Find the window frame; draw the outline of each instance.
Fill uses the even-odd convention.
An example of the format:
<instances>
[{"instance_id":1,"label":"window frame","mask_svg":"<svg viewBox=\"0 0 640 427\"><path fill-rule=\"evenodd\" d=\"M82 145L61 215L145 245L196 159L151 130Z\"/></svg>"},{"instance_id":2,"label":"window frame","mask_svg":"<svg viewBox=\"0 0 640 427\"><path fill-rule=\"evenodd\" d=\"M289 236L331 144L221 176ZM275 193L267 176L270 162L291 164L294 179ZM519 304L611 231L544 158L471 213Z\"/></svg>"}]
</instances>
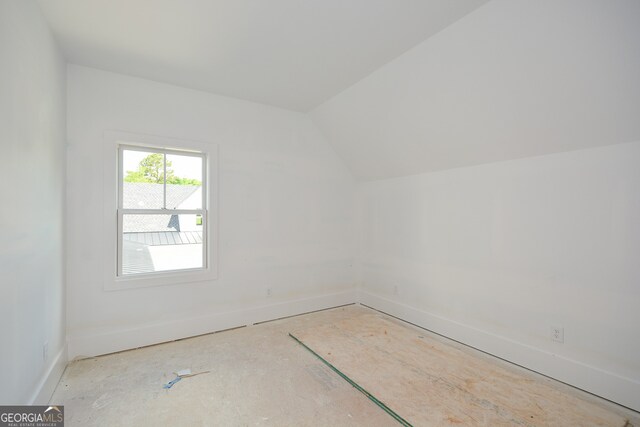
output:
<instances>
[{"instance_id":1,"label":"window frame","mask_svg":"<svg viewBox=\"0 0 640 427\"><path fill-rule=\"evenodd\" d=\"M215 280L217 275L217 145L215 144L123 132L105 131L104 203L105 271L104 290L117 290ZM201 214L203 222L203 267L197 268L130 274L122 274L123 215L138 214ZM130 150L191 156L203 158L202 193L202 209L123 209L123 150ZM164 202L166 207L166 181Z\"/></svg>"},{"instance_id":2,"label":"window frame","mask_svg":"<svg viewBox=\"0 0 640 427\"><path fill-rule=\"evenodd\" d=\"M206 204L207 194L207 158L205 153L184 150L166 149L144 146L124 144L118 144L118 203L117 212L118 216L117 245L117 273L118 277L137 277L157 275L169 273L178 273L192 271L201 271L206 269L208 262L208 236L207 229L208 225ZM145 273L139 273L128 275L123 274L124 215L166 215L168 214L176 215L189 214L202 215L203 236L202 267L189 269L167 270ZM140 209L124 208L124 168L123 163L124 151L135 151L147 153L156 153L163 154L164 169L163 174L163 208ZM167 209L166 204L167 198L166 167L167 155L176 155L201 158L202 164L202 197L200 209Z\"/></svg>"}]
</instances>

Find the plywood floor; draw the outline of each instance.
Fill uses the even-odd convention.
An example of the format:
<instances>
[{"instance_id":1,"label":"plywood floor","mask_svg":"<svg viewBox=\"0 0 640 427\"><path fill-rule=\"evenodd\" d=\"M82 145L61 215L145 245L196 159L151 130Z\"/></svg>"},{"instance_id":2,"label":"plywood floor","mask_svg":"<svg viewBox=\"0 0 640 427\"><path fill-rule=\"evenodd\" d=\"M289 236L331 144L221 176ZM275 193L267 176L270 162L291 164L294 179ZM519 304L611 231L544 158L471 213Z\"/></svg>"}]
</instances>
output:
<instances>
[{"instance_id":1,"label":"plywood floor","mask_svg":"<svg viewBox=\"0 0 640 427\"><path fill-rule=\"evenodd\" d=\"M398 426L397 422L288 335L292 331L312 331L316 328L332 328L340 324L358 323L365 316L380 316L375 311L359 306L348 306L252 326L74 362L69 365L50 403L65 405L66 426L255 426ZM416 331L436 349L445 344L464 353L544 383L557 392L582 397L600 408L619 414L615 421L628 417L631 412L506 363L382 315L391 324ZM431 413L436 409L455 409L457 397L464 396L463 392L444 380L439 380L449 392L450 403L423 408ZM168 391L161 386L175 377L172 372L184 368L211 373L181 380ZM570 426L563 414L548 414L548 425ZM460 376L459 367L453 364L439 373ZM469 422L469 418L444 418L443 425ZM380 379L385 380L383 366L368 367ZM518 392L509 388L501 391L503 400ZM395 393L402 393L401 387L395 386ZM384 345L385 352L395 351Z\"/></svg>"},{"instance_id":2,"label":"plywood floor","mask_svg":"<svg viewBox=\"0 0 640 427\"><path fill-rule=\"evenodd\" d=\"M50 402L65 405L66 427L109 426L225 426L396 426L397 423L288 336L290 329L323 324L352 316L357 307L349 306L262 324L74 362L68 366ZM167 391L161 386L174 378L172 372L189 367L193 372L206 371L210 373L181 380Z\"/></svg>"},{"instance_id":3,"label":"plywood floor","mask_svg":"<svg viewBox=\"0 0 640 427\"><path fill-rule=\"evenodd\" d=\"M373 311L357 311L352 316L327 324L297 329L291 335L387 407L410 425L421 426L464 425L499 426L621 426L638 425L634 415L571 388L502 361L435 337L425 331Z\"/></svg>"}]
</instances>

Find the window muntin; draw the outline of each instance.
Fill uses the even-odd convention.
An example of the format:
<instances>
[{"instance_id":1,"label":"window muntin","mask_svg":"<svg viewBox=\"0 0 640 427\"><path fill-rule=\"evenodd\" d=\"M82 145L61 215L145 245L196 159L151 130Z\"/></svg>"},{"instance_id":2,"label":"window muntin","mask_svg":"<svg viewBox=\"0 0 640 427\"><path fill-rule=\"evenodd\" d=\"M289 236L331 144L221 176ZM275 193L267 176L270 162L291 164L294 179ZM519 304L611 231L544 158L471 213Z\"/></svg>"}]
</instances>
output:
<instances>
[{"instance_id":1,"label":"window muntin","mask_svg":"<svg viewBox=\"0 0 640 427\"><path fill-rule=\"evenodd\" d=\"M118 276L130 278L145 275L155 275L168 272L197 271L207 268L207 226L206 155L202 153L125 145L119 145L118 150L118 257Z\"/></svg>"}]
</instances>

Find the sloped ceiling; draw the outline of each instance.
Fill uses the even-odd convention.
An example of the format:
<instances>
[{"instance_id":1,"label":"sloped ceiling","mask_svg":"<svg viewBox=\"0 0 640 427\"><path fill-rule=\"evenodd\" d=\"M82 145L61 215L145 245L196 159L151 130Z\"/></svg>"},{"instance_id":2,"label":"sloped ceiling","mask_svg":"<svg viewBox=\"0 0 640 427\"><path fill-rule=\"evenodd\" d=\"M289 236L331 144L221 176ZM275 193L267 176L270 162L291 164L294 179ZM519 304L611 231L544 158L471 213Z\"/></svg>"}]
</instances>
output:
<instances>
[{"instance_id":1,"label":"sloped ceiling","mask_svg":"<svg viewBox=\"0 0 640 427\"><path fill-rule=\"evenodd\" d=\"M488 0L99 0L40 0L39 4L69 62L295 110L306 112L338 93L387 62L469 13Z\"/></svg>"},{"instance_id":2,"label":"sloped ceiling","mask_svg":"<svg viewBox=\"0 0 640 427\"><path fill-rule=\"evenodd\" d=\"M402 55L312 111L311 116L357 177L364 180L385 178L610 144L640 140L640 0L493 0Z\"/></svg>"}]
</instances>

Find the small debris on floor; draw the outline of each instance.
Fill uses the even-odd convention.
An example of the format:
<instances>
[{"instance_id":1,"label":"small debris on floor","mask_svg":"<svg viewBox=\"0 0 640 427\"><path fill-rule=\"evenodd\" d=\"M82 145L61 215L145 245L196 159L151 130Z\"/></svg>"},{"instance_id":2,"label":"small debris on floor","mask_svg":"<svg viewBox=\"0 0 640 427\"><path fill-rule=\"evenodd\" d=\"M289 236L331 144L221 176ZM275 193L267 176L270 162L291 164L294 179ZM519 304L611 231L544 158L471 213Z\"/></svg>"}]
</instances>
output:
<instances>
[{"instance_id":1,"label":"small debris on floor","mask_svg":"<svg viewBox=\"0 0 640 427\"><path fill-rule=\"evenodd\" d=\"M177 376L177 377L162 386L165 389L169 389L176 383L182 379L185 378L191 377L202 374L208 373L211 371L203 371L195 373L192 373L191 369L183 369L173 373Z\"/></svg>"},{"instance_id":2,"label":"small debris on floor","mask_svg":"<svg viewBox=\"0 0 640 427\"><path fill-rule=\"evenodd\" d=\"M176 378L165 384L163 386L164 389L169 389L176 383L182 379L182 377L178 376Z\"/></svg>"},{"instance_id":3,"label":"small debris on floor","mask_svg":"<svg viewBox=\"0 0 640 427\"><path fill-rule=\"evenodd\" d=\"M182 378L191 377L202 374L210 373L210 371L204 371L193 373L192 374L191 369L184 369L173 373Z\"/></svg>"}]
</instances>

